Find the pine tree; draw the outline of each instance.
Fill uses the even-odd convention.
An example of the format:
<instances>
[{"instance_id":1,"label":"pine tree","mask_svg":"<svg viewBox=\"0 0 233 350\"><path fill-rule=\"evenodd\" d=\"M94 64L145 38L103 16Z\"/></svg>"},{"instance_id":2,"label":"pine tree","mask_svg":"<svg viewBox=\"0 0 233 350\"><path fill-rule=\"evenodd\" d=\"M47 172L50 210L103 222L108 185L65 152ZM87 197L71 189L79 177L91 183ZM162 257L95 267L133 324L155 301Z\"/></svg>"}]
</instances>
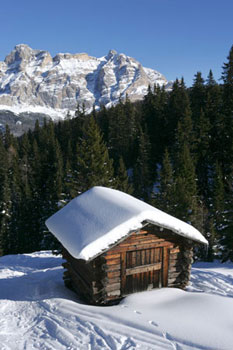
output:
<instances>
[{"instance_id":1,"label":"pine tree","mask_svg":"<svg viewBox=\"0 0 233 350\"><path fill-rule=\"evenodd\" d=\"M229 54L227 58L228 62L223 64L222 81L223 79L224 85L224 92L223 96L224 100L224 110L226 115L232 116L233 114L233 45L230 50Z\"/></svg>"},{"instance_id":2,"label":"pine tree","mask_svg":"<svg viewBox=\"0 0 233 350\"><path fill-rule=\"evenodd\" d=\"M8 242L9 228L11 213L11 209L10 190L8 178L8 170L7 153L5 149L3 143L3 139L0 135L0 256L5 254L8 252L7 249Z\"/></svg>"},{"instance_id":3,"label":"pine tree","mask_svg":"<svg viewBox=\"0 0 233 350\"><path fill-rule=\"evenodd\" d=\"M233 47L232 45L228 58L228 62L223 64L223 69L222 78L224 83L223 86L223 103L224 125L222 139L223 145L224 143L224 148L222 156L222 164L223 168L224 176L228 177L233 169Z\"/></svg>"},{"instance_id":4,"label":"pine tree","mask_svg":"<svg viewBox=\"0 0 233 350\"><path fill-rule=\"evenodd\" d=\"M139 198L144 199L146 202L150 198L152 190L153 180L150 161L150 151L151 153L150 145L147 134L141 130L140 130L138 150L138 156L135 164L133 170L134 195Z\"/></svg>"},{"instance_id":5,"label":"pine tree","mask_svg":"<svg viewBox=\"0 0 233 350\"><path fill-rule=\"evenodd\" d=\"M217 161L221 162L222 154L222 139L224 132L224 116L222 110L222 90L220 86L214 80L212 72L210 71L207 81L206 85L207 93L206 102L205 115L210 124L209 157L211 163L211 167L214 168L215 162Z\"/></svg>"},{"instance_id":6,"label":"pine tree","mask_svg":"<svg viewBox=\"0 0 233 350\"><path fill-rule=\"evenodd\" d=\"M136 130L135 115L135 111L130 101L126 98L125 104L121 101L115 108L111 109L109 117L109 127L108 131L109 143L110 154L114 161L118 161L120 157L122 157L127 167L132 166L135 156L134 152L135 148Z\"/></svg>"},{"instance_id":7,"label":"pine tree","mask_svg":"<svg viewBox=\"0 0 233 350\"><path fill-rule=\"evenodd\" d=\"M226 195L224 185L222 170L220 165L217 161L214 169L213 184L212 194L213 202L211 205L211 215L212 215L215 228L216 232L219 238L222 236L222 231L225 225L226 220L225 217Z\"/></svg>"},{"instance_id":8,"label":"pine tree","mask_svg":"<svg viewBox=\"0 0 233 350\"><path fill-rule=\"evenodd\" d=\"M129 179L125 165L123 160L122 157L119 160L119 162L116 173L116 183L115 188L126 193L131 194L133 193L133 187L131 183L129 183Z\"/></svg>"},{"instance_id":9,"label":"pine tree","mask_svg":"<svg viewBox=\"0 0 233 350\"><path fill-rule=\"evenodd\" d=\"M210 69L206 82L206 86L209 87L216 86L217 84L214 78L212 70Z\"/></svg>"},{"instance_id":10,"label":"pine tree","mask_svg":"<svg viewBox=\"0 0 233 350\"><path fill-rule=\"evenodd\" d=\"M171 214L171 215L175 213L175 204L174 191L175 191L174 174L173 167L171 162L169 153L167 149L165 151L163 160L161 168L159 174L159 189L158 187L159 192L155 195L155 200L153 204L159 207L159 208L167 213Z\"/></svg>"},{"instance_id":11,"label":"pine tree","mask_svg":"<svg viewBox=\"0 0 233 350\"><path fill-rule=\"evenodd\" d=\"M166 131L168 143L167 146L169 148L173 146L175 139L175 132L177 129L178 122L184 119L184 118L187 114L191 115L190 106L190 102L186 87L185 88L184 80L178 81L178 79L174 82L172 90L169 97L167 109L166 114L166 119L168 122Z\"/></svg>"},{"instance_id":12,"label":"pine tree","mask_svg":"<svg viewBox=\"0 0 233 350\"><path fill-rule=\"evenodd\" d=\"M209 184L209 180L212 163L211 155L209 151L210 150L211 132L211 125L208 117L204 113L201 109L196 127L196 171L198 179L198 185L200 194L201 193L205 200L208 200L209 195L210 191Z\"/></svg>"},{"instance_id":13,"label":"pine tree","mask_svg":"<svg viewBox=\"0 0 233 350\"><path fill-rule=\"evenodd\" d=\"M223 230L222 233L222 238L219 240L222 245L223 250L222 251L222 261L224 262L228 260L229 260L233 261L233 233L232 235L233 229L233 212L232 207L233 203L232 198L232 194L229 198L229 202L228 202L226 207L227 211L225 216L226 218L226 225Z\"/></svg>"},{"instance_id":14,"label":"pine tree","mask_svg":"<svg viewBox=\"0 0 233 350\"><path fill-rule=\"evenodd\" d=\"M84 130L84 134L83 138L81 142L77 147L77 179L78 183L77 194L87 190L92 187L97 185L109 187L114 187L115 183L114 175L113 162L109 157L108 150L104 142L98 126L93 117L91 116L87 125Z\"/></svg>"},{"instance_id":15,"label":"pine tree","mask_svg":"<svg viewBox=\"0 0 233 350\"><path fill-rule=\"evenodd\" d=\"M194 124L199 120L200 115L201 111L205 111L206 99L206 90L202 76L201 72L197 72L195 76L193 85L190 92L190 98L192 113Z\"/></svg>"},{"instance_id":16,"label":"pine tree","mask_svg":"<svg viewBox=\"0 0 233 350\"><path fill-rule=\"evenodd\" d=\"M175 183L174 198L176 201L175 216L183 220L192 224L196 227L202 230L203 224L202 216L199 209L200 207L198 202L197 191L197 187L195 169L194 163L191 156L188 145L185 143L179 153L177 157L177 162L175 170Z\"/></svg>"},{"instance_id":17,"label":"pine tree","mask_svg":"<svg viewBox=\"0 0 233 350\"><path fill-rule=\"evenodd\" d=\"M152 159L151 159L154 164L162 161L162 155L167 144L167 136L165 130L167 131L167 127L168 123L165 112L167 107L167 94L164 89L158 86L154 86L154 93L150 90L147 96L145 96L142 106L143 119L145 126L144 126L148 131L148 135L150 140L151 148L152 153L151 154ZM161 132L162 129L165 132Z\"/></svg>"}]
</instances>

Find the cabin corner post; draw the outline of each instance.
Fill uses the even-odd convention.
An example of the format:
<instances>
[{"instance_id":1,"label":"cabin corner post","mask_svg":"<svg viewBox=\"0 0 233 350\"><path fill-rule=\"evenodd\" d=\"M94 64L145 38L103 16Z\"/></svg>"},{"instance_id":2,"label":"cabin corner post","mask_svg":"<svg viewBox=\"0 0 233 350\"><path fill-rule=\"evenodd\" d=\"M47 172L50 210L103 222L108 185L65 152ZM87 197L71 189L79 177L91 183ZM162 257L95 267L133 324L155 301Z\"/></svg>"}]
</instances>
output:
<instances>
[{"instance_id":1,"label":"cabin corner post","mask_svg":"<svg viewBox=\"0 0 233 350\"><path fill-rule=\"evenodd\" d=\"M188 240L183 243L182 255L183 267L180 277L181 282L180 284L180 288L185 289L188 284L189 284L191 272L191 269L193 261L193 242L192 242Z\"/></svg>"},{"instance_id":2,"label":"cabin corner post","mask_svg":"<svg viewBox=\"0 0 233 350\"><path fill-rule=\"evenodd\" d=\"M174 248L170 250L169 268L168 283L168 287L172 287L184 289L188 285L190 278L192 262L193 262L193 243L189 240L181 240Z\"/></svg>"}]
</instances>

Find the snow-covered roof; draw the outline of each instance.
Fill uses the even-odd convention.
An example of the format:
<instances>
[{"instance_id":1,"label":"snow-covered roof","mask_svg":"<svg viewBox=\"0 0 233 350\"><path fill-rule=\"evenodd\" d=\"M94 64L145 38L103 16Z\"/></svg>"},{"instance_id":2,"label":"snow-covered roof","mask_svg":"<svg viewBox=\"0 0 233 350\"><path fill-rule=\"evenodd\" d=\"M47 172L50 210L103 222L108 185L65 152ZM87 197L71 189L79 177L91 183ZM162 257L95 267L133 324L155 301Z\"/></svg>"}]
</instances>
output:
<instances>
[{"instance_id":1,"label":"snow-covered roof","mask_svg":"<svg viewBox=\"0 0 233 350\"><path fill-rule=\"evenodd\" d=\"M169 229L182 236L201 243L208 244L207 240L203 236L199 231L192 226L143 202L125 193L108 188L96 186L92 188L74 199L64 207L49 218L46 222L47 227L69 252L74 257L80 259L89 260L105 251L110 247L126 237L129 233L142 227L147 222Z\"/></svg>"}]
</instances>

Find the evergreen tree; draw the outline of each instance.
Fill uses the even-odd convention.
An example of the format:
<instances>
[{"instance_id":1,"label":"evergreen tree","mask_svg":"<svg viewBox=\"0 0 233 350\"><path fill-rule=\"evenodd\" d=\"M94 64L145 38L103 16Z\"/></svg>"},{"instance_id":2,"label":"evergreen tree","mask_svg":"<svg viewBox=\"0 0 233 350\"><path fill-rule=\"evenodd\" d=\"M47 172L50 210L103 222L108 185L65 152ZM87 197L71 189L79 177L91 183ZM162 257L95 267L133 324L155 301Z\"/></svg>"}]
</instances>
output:
<instances>
[{"instance_id":1,"label":"evergreen tree","mask_svg":"<svg viewBox=\"0 0 233 350\"><path fill-rule=\"evenodd\" d=\"M3 144L3 139L1 135L0 136L0 255L3 255L7 253L8 237L9 233L9 229L11 214L11 208L10 191L8 177L8 173L7 154Z\"/></svg>"},{"instance_id":2,"label":"evergreen tree","mask_svg":"<svg viewBox=\"0 0 233 350\"><path fill-rule=\"evenodd\" d=\"M211 155L209 151L210 150L211 130L211 125L209 119L201 109L196 127L196 171L198 179L198 183L199 191L202 195L205 200L208 200L210 188L209 187L209 180L212 162L211 164Z\"/></svg>"},{"instance_id":3,"label":"evergreen tree","mask_svg":"<svg viewBox=\"0 0 233 350\"><path fill-rule=\"evenodd\" d=\"M191 156L188 145L185 143L179 153L177 159L177 164L175 170L175 181L174 198L176 201L175 216L187 222L189 222L202 231L203 227L203 223L202 218L200 211L200 206L198 202L197 191L195 168L194 163Z\"/></svg>"},{"instance_id":4,"label":"evergreen tree","mask_svg":"<svg viewBox=\"0 0 233 350\"><path fill-rule=\"evenodd\" d=\"M166 120L168 121L166 130L168 143L167 146L169 148L173 146L175 138L178 122L184 119L187 114L191 115L190 108L190 102L186 87L185 86L183 78L180 82L178 79L174 82L172 90L169 97L166 114Z\"/></svg>"},{"instance_id":5,"label":"evergreen tree","mask_svg":"<svg viewBox=\"0 0 233 350\"><path fill-rule=\"evenodd\" d=\"M116 183L115 188L126 193L131 194L133 193L133 187L131 183L129 183L129 179L125 165L123 160L122 157L119 160L119 162L116 173L117 177L116 178Z\"/></svg>"},{"instance_id":6,"label":"evergreen tree","mask_svg":"<svg viewBox=\"0 0 233 350\"><path fill-rule=\"evenodd\" d=\"M110 110L109 119L109 128L108 133L110 154L114 161L118 161L120 157L122 157L127 167L132 167L135 157L135 148L136 130L135 115L135 111L127 97L125 104L121 101L116 107Z\"/></svg>"},{"instance_id":7,"label":"evergreen tree","mask_svg":"<svg viewBox=\"0 0 233 350\"><path fill-rule=\"evenodd\" d=\"M77 148L77 171L78 183L77 194L87 190L92 187L97 185L109 187L114 187L115 183L113 166L113 162L109 157L108 150L104 142L98 126L93 117L91 116L87 125L84 131L84 136L81 142Z\"/></svg>"},{"instance_id":8,"label":"evergreen tree","mask_svg":"<svg viewBox=\"0 0 233 350\"><path fill-rule=\"evenodd\" d=\"M206 82L206 86L209 87L216 86L217 84L215 79L214 78L212 70L210 69Z\"/></svg>"},{"instance_id":9,"label":"evergreen tree","mask_svg":"<svg viewBox=\"0 0 233 350\"><path fill-rule=\"evenodd\" d=\"M227 58L229 62L224 63L223 67L222 78L222 79L224 83L224 92L223 96L224 100L224 111L226 115L231 116L233 115L233 45L230 50L229 54Z\"/></svg>"},{"instance_id":10,"label":"evergreen tree","mask_svg":"<svg viewBox=\"0 0 233 350\"><path fill-rule=\"evenodd\" d=\"M207 89L206 105L205 112L205 118L209 121L210 127L209 157L211 164L212 169L216 161L221 162L222 154L222 139L224 132L224 116L222 110L222 91L220 87L213 78L212 72L210 71L207 81L206 89Z\"/></svg>"},{"instance_id":11,"label":"evergreen tree","mask_svg":"<svg viewBox=\"0 0 233 350\"><path fill-rule=\"evenodd\" d=\"M134 190L134 195L139 198L148 201L151 195L153 182L153 175L151 170L150 161L150 145L147 134L141 130L140 130L138 150L138 156L133 170Z\"/></svg>"},{"instance_id":12,"label":"evergreen tree","mask_svg":"<svg viewBox=\"0 0 233 350\"><path fill-rule=\"evenodd\" d=\"M192 113L194 124L195 126L196 122L198 122L200 115L201 111L205 111L206 97L206 90L202 76L201 72L197 72L195 76L193 85L190 92L190 98Z\"/></svg>"},{"instance_id":13,"label":"evergreen tree","mask_svg":"<svg viewBox=\"0 0 233 350\"><path fill-rule=\"evenodd\" d=\"M228 58L228 62L223 64L223 69L222 78L224 83L223 86L223 106L224 122L224 126L225 126L223 130L222 141L224 145L224 148L222 156L222 164L223 168L224 176L228 177L233 169L233 47L232 45Z\"/></svg>"},{"instance_id":14,"label":"evergreen tree","mask_svg":"<svg viewBox=\"0 0 233 350\"><path fill-rule=\"evenodd\" d=\"M164 88L160 88L159 86L154 86L154 94L150 89L147 96L146 94L142 106L143 120L145 125L144 128L148 130L148 135L150 140L151 148L151 161L155 164L161 162L163 153L168 141L167 138L167 132L168 122L166 119L167 98L167 94ZM163 130L163 132L160 131Z\"/></svg>"},{"instance_id":15,"label":"evergreen tree","mask_svg":"<svg viewBox=\"0 0 233 350\"><path fill-rule=\"evenodd\" d=\"M168 151L166 148L161 168L159 174L159 187L158 189L159 191L155 197L154 205L159 207L159 208L167 213L172 214L170 215L174 214L175 210L176 203L173 201L175 200L174 195L175 188L173 167L171 163L170 156Z\"/></svg>"}]
</instances>

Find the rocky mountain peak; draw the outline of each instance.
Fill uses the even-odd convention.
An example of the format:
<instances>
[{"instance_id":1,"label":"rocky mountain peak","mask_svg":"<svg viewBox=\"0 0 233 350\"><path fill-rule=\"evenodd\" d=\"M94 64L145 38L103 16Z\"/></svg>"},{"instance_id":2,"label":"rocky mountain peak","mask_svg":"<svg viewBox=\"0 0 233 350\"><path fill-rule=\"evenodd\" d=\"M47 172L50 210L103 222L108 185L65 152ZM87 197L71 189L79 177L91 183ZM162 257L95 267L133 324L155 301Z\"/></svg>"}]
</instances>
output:
<instances>
[{"instance_id":1,"label":"rocky mountain peak","mask_svg":"<svg viewBox=\"0 0 233 350\"><path fill-rule=\"evenodd\" d=\"M109 49L108 55L106 57L107 60L109 60L113 58L113 57L117 55L117 51L116 51L112 49L110 51Z\"/></svg>"},{"instance_id":2,"label":"rocky mountain peak","mask_svg":"<svg viewBox=\"0 0 233 350\"><path fill-rule=\"evenodd\" d=\"M118 102L120 97L123 98L127 95L132 100L142 99L147 92L148 85L153 86L155 84L167 86L168 82L162 74L152 69L145 68L136 60L123 54L119 54L114 50L110 50L107 55L99 58L89 56L87 53L79 53L75 54L67 53L58 53L53 59L48 51L34 50L24 43L16 46L12 52L5 58L4 62L0 62L0 109L28 111L42 111L45 113L64 117L68 110L73 111L76 109L77 103L83 104L84 102L87 112L91 111L94 104L97 108L104 104L108 107Z\"/></svg>"},{"instance_id":3,"label":"rocky mountain peak","mask_svg":"<svg viewBox=\"0 0 233 350\"><path fill-rule=\"evenodd\" d=\"M19 44L21 45L16 45L14 49L5 59L5 63L8 65L10 65L14 63L20 63L22 60L29 61L33 54L34 54L34 50L29 47L28 45L24 44Z\"/></svg>"}]
</instances>

